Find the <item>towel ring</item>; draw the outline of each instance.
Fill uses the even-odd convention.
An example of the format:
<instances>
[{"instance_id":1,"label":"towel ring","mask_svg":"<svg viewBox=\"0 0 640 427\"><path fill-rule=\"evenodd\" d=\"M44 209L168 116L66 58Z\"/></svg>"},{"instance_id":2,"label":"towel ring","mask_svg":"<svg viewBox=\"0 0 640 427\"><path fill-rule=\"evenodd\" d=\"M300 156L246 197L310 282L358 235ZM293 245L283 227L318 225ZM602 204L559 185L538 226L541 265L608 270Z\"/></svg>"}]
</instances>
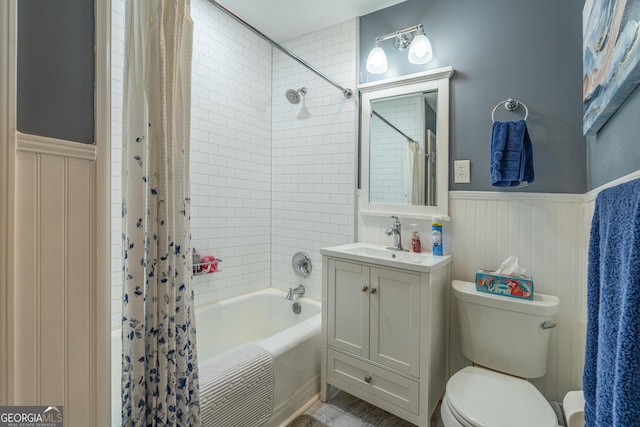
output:
<instances>
[{"instance_id":1,"label":"towel ring","mask_svg":"<svg viewBox=\"0 0 640 427\"><path fill-rule=\"evenodd\" d=\"M492 122L495 123L494 115L497 109L500 105L504 105L505 109L509 111L515 111L521 105L525 110L525 116L523 120L527 121L528 113L528 109L526 105L521 101L511 98L507 99L502 101L497 104L493 109L491 114Z\"/></svg>"}]
</instances>

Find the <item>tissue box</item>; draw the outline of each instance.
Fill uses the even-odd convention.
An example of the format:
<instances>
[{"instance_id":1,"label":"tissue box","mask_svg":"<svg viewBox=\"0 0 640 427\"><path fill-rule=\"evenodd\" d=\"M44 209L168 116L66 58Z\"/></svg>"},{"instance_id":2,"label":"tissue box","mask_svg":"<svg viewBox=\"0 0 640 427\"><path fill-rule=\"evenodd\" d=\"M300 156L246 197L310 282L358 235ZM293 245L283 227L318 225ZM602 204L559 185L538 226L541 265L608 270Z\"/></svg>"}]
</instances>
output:
<instances>
[{"instance_id":1,"label":"tissue box","mask_svg":"<svg viewBox=\"0 0 640 427\"><path fill-rule=\"evenodd\" d=\"M476 287L477 291L517 298L533 300L534 290L533 278L529 276L514 276L498 275L489 270L479 270L476 274Z\"/></svg>"}]
</instances>

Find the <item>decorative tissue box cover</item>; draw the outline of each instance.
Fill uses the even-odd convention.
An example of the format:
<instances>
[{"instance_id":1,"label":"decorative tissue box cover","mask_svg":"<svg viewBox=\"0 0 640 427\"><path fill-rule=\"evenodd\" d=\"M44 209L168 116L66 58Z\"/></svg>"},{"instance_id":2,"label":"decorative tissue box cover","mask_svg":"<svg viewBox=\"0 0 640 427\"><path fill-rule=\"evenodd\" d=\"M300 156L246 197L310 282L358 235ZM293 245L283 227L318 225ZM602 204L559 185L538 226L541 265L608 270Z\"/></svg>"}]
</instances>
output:
<instances>
[{"instance_id":1,"label":"decorative tissue box cover","mask_svg":"<svg viewBox=\"0 0 640 427\"><path fill-rule=\"evenodd\" d=\"M533 300L534 286L532 277L528 276L515 276L497 275L489 270L479 270L476 274L476 288L478 291L517 298Z\"/></svg>"}]
</instances>

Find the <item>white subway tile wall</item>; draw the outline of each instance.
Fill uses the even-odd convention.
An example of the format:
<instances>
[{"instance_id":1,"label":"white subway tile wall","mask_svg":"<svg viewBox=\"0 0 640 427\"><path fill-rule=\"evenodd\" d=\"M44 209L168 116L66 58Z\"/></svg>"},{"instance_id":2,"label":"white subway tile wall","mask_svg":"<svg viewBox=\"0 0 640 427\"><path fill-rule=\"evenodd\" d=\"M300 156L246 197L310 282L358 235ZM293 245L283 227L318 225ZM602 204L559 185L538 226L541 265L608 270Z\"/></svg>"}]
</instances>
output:
<instances>
[{"instance_id":1,"label":"white subway tile wall","mask_svg":"<svg viewBox=\"0 0 640 427\"><path fill-rule=\"evenodd\" d=\"M111 241L112 249L111 253L112 319L112 328L120 327L121 323L122 303L122 269L123 265L121 253L122 247L121 243L122 237L122 202L121 179L122 133L123 77L124 55L125 0L112 0L111 68L111 184L111 202L112 206L111 213Z\"/></svg>"},{"instance_id":2,"label":"white subway tile wall","mask_svg":"<svg viewBox=\"0 0 640 427\"><path fill-rule=\"evenodd\" d=\"M321 247L353 241L356 138L356 96L347 101L339 91L285 55L204 0L192 0L192 16L195 23L192 80L191 164L192 244L201 255L214 255L222 259L219 272L195 277L194 284L197 305L271 286L283 289L299 284L291 267L291 256L302 249L311 255L314 265L312 276L303 281L313 297L320 298L321 282ZM112 65L112 327L120 327L122 299L121 218L121 179L122 80L124 59L124 0L113 0ZM356 72L356 19L285 42L286 46L342 85L355 90ZM285 89L306 86L309 91L303 103L291 106L285 99Z\"/></svg>"},{"instance_id":3,"label":"white subway tile wall","mask_svg":"<svg viewBox=\"0 0 640 427\"><path fill-rule=\"evenodd\" d=\"M353 97L347 100L340 91L276 49L273 57L272 188L272 225L271 264L272 286L283 289L303 284L308 295L320 300L322 285L322 266L320 248L354 241L356 155L357 149L357 97L355 93L356 77L356 21L355 19L285 42L284 46L302 57L340 85L355 91ZM309 278L300 278L292 271L292 256L299 251L308 252L314 268ZM284 95L287 89L299 89L306 86L307 93L299 104L290 104Z\"/></svg>"},{"instance_id":4,"label":"white subway tile wall","mask_svg":"<svg viewBox=\"0 0 640 427\"><path fill-rule=\"evenodd\" d=\"M191 160L191 194L192 200L191 219L192 245L202 255L213 255L223 260L219 267L219 272L194 277L194 288L197 304L218 300L270 286L271 132L271 82L272 50L269 44L205 0L196 0L191 2L194 25L194 38L192 84Z\"/></svg>"}]
</instances>

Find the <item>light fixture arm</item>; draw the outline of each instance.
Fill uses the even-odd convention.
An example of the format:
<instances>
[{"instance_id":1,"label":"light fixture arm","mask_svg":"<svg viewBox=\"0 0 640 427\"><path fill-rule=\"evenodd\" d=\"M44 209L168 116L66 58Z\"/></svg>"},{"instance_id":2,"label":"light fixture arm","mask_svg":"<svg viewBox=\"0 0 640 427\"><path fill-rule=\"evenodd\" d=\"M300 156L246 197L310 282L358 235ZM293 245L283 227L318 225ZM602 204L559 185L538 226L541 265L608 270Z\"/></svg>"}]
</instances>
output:
<instances>
[{"instance_id":1,"label":"light fixture arm","mask_svg":"<svg viewBox=\"0 0 640 427\"><path fill-rule=\"evenodd\" d=\"M415 31L420 33L424 32L422 24L416 25L381 36L376 37L375 41L377 46L381 42L395 37L399 37L406 34L411 33Z\"/></svg>"}]
</instances>

